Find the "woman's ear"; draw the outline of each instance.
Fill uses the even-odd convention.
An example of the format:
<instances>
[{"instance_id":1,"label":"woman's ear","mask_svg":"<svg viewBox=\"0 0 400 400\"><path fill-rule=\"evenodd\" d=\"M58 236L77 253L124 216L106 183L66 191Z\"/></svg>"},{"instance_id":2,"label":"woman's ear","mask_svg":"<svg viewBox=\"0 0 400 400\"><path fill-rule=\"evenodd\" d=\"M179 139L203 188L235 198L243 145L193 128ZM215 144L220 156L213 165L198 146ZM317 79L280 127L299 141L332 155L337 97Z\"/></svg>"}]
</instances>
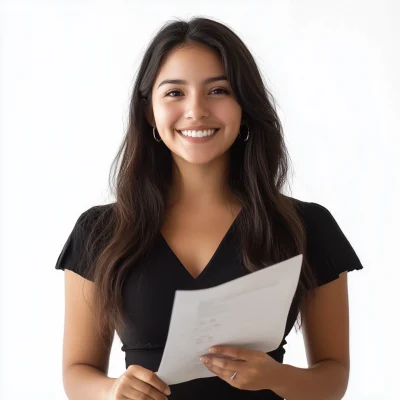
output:
<instances>
[{"instance_id":1,"label":"woman's ear","mask_svg":"<svg viewBox=\"0 0 400 400\"><path fill-rule=\"evenodd\" d=\"M242 126L243 125L248 125L248 116L247 114L243 112L240 125Z\"/></svg>"},{"instance_id":2,"label":"woman's ear","mask_svg":"<svg viewBox=\"0 0 400 400\"><path fill-rule=\"evenodd\" d=\"M147 101L144 99L143 99L145 110L145 116L148 123L153 127L155 126L154 117L152 110L151 105L149 105Z\"/></svg>"}]
</instances>

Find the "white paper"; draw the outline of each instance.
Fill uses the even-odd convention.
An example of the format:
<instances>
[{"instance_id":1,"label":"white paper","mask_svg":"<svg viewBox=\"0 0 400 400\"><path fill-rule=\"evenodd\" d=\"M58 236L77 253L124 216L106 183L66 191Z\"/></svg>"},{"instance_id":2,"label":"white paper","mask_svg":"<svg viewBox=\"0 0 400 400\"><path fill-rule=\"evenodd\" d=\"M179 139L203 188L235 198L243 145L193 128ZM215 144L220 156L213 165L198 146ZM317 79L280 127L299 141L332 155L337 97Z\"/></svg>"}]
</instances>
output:
<instances>
[{"instance_id":1,"label":"white paper","mask_svg":"<svg viewBox=\"0 0 400 400\"><path fill-rule=\"evenodd\" d=\"M276 349L282 341L291 304L298 284L303 256L301 254L292 258L225 283L211 288L190 291L184 290L176 290L168 335L160 366L157 374L166 384L171 385L199 378L216 376L205 367L199 359L203 355L208 354L209 347L216 345L228 345L262 351L266 353Z\"/></svg>"}]
</instances>

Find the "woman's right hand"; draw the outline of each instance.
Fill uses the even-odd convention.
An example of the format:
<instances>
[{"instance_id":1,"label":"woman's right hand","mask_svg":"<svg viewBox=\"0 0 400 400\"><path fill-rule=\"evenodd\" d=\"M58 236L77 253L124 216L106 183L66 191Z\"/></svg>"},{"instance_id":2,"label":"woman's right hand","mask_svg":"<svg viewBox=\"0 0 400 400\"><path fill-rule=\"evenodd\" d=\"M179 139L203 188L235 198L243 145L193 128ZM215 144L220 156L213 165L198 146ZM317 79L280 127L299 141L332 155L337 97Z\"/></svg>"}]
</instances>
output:
<instances>
[{"instance_id":1,"label":"woman's right hand","mask_svg":"<svg viewBox=\"0 0 400 400\"><path fill-rule=\"evenodd\" d=\"M130 365L120 377L116 379L107 397L107 400L121 400L125 399L140 400L164 400L168 398L165 395L171 394L169 386L164 383L154 372L138 365Z\"/></svg>"}]
</instances>

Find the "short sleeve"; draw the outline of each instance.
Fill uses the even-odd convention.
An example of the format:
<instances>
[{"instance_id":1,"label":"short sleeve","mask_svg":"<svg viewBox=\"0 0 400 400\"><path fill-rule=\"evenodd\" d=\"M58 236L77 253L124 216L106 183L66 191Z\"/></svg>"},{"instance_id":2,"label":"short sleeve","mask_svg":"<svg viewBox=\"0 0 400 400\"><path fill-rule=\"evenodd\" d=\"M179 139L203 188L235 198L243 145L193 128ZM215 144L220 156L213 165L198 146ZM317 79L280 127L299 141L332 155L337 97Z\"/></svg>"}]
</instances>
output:
<instances>
[{"instance_id":1,"label":"short sleeve","mask_svg":"<svg viewBox=\"0 0 400 400\"><path fill-rule=\"evenodd\" d=\"M308 260L316 276L317 284L319 286L326 284L338 278L340 273L364 269L357 254L335 219L329 210L320 204L310 202L305 204L305 225L307 237L307 254Z\"/></svg>"},{"instance_id":2,"label":"short sleeve","mask_svg":"<svg viewBox=\"0 0 400 400\"><path fill-rule=\"evenodd\" d=\"M86 279L94 281L90 266L88 248L88 240L90 223L89 225L88 222L91 218L95 207L93 207L82 213L77 220L64 245L60 253L56 262L55 269L62 270L68 269L80 275Z\"/></svg>"}]
</instances>

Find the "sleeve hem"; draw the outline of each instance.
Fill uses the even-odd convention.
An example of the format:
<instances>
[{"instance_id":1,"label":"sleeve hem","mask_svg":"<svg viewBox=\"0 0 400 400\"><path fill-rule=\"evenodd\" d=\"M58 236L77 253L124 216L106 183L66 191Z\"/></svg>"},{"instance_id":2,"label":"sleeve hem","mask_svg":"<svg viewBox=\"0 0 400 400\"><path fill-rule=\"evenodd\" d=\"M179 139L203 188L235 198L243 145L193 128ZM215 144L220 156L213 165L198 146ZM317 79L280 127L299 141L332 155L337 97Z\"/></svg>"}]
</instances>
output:
<instances>
[{"instance_id":1,"label":"sleeve hem","mask_svg":"<svg viewBox=\"0 0 400 400\"><path fill-rule=\"evenodd\" d=\"M339 278L341 273L346 272L359 271L363 269L363 267L364 266L360 265L358 266L357 266L343 270L344 271L337 272L332 276L328 278L323 278L318 280L318 287L329 283L338 279Z\"/></svg>"}]
</instances>

